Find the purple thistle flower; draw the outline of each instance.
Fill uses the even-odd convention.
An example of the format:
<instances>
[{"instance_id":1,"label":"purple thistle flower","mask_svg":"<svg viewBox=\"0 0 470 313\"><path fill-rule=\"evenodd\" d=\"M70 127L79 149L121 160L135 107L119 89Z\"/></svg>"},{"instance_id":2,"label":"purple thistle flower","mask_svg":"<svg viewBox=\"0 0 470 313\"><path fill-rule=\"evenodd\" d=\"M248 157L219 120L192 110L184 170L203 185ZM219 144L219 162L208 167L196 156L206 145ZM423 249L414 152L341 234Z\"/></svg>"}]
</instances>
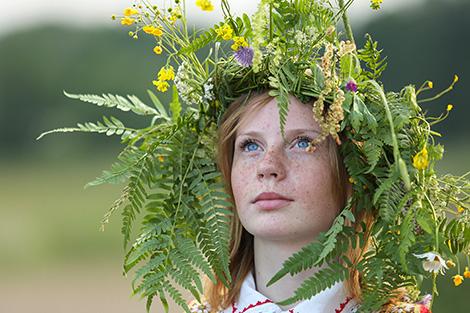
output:
<instances>
[{"instance_id":1,"label":"purple thistle flower","mask_svg":"<svg viewBox=\"0 0 470 313\"><path fill-rule=\"evenodd\" d=\"M241 47L236 51L234 52L234 56L240 65L244 67L248 67L252 65L253 61L254 52L252 48L250 47Z\"/></svg>"},{"instance_id":2,"label":"purple thistle flower","mask_svg":"<svg viewBox=\"0 0 470 313\"><path fill-rule=\"evenodd\" d=\"M358 88L357 85L354 80L350 80L346 85L346 90L350 92L356 92Z\"/></svg>"}]
</instances>

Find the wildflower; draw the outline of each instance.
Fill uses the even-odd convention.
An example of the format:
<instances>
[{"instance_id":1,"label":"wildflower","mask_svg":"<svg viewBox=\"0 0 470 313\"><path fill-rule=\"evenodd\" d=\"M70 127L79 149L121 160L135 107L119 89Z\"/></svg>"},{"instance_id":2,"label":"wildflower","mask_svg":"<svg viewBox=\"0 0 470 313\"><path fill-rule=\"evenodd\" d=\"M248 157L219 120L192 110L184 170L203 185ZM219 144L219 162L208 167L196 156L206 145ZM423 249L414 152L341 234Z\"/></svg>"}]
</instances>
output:
<instances>
[{"instance_id":1,"label":"wildflower","mask_svg":"<svg viewBox=\"0 0 470 313\"><path fill-rule=\"evenodd\" d=\"M160 162L164 162L164 156L160 155L159 157L158 155L158 158Z\"/></svg>"},{"instance_id":2,"label":"wildflower","mask_svg":"<svg viewBox=\"0 0 470 313\"><path fill-rule=\"evenodd\" d=\"M231 47L232 50L236 51L241 47L248 47L249 45L245 38L242 36L234 36L233 38L234 42Z\"/></svg>"},{"instance_id":3,"label":"wildflower","mask_svg":"<svg viewBox=\"0 0 470 313\"><path fill-rule=\"evenodd\" d=\"M154 28L152 34L156 36L161 37L163 35L163 31L161 27L156 27L158 28Z\"/></svg>"},{"instance_id":4,"label":"wildflower","mask_svg":"<svg viewBox=\"0 0 470 313\"><path fill-rule=\"evenodd\" d=\"M304 72L305 75L311 77L313 74L312 70L309 68L307 68Z\"/></svg>"},{"instance_id":5,"label":"wildflower","mask_svg":"<svg viewBox=\"0 0 470 313\"><path fill-rule=\"evenodd\" d=\"M125 9L124 8L123 15L127 17L138 14L138 11L135 9L129 7Z\"/></svg>"},{"instance_id":6,"label":"wildflower","mask_svg":"<svg viewBox=\"0 0 470 313\"><path fill-rule=\"evenodd\" d=\"M241 46L234 54L235 58L241 66L246 67L250 67L253 63L254 50L250 47L245 47Z\"/></svg>"},{"instance_id":7,"label":"wildflower","mask_svg":"<svg viewBox=\"0 0 470 313\"><path fill-rule=\"evenodd\" d=\"M155 54L159 55L160 54L161 54L163 50L161 46L155 46L153 50Z\"/></svg>"},{"instance_id":8,"label":"wildflower","mask_svg":"<svg viewBox=\"0 0 470 313\"><path fill-rule=\"evenodd\" d=\"M375 10L381 9L380 8L380 6L383 1L384 0L371 0L371 2L370 7Z\"/></svg>"},{"instance_id":9,"label":"wildflower","mask_svg":"<svg viewBox=\"0 0 470 313\"><path fill-rule=\"evenodd\" d=\"M436 273L440 272L443 274L445 270L443 269L448 269L448 268L445 262L439 254L433 252L430 252L422 254L416 255L418 254L412 254L418 258L426 259L423 262L423 267L425 271Z\"/></svg>"},{"instance_id":10,"label":"wildflower","mask_svg":"<svg viewBox=\"0 0 470 313\"><path fill-rule=\"evenodd\" d=\"M451 260L447 260L446 263L446 265L450 268L454 267L457 265Z\"/></svg>"},{"instance_id":11,"label":"wildflower","mask_svg":"<svg viewBox=\"0 0 470 313\"><path fill-rule=\"evenodd\" d=\"M162 92L166 92L169 86L169 85L166 81L158 80L159 81L154 80L153 83L157 88L157 90Z\"/></svg>"},{"instance_id":12,"label":"wildflower","mask_svg":"<svg viewBox=\"0 0 470 313\"><path fill-rule=\"evenodd\" d=\"M465 209L461 206L459 206L458 205L457 210L459 214L463 213Z\"/></svg>"},{"instance_id":13,"label":"wildflower","mask_svg":"<svg viewBox=\"0 0 470 313\"><path fill-rule=\"evenodd\" d=\"M144 26L142 29L145 33L149 34L153 34L153 33L155 29L155 27L150 25L146 25L148 26Z\"/></svg>"},{"instance_id":14,"label":"wildflower","mask_svg":"<svg viewBox=\"0 0 470 313\"><path fill-rule=\"evenodd\" d=\"M448 104L447 107L447 111L451 111L453 109L453 105L452 104Z\"/></svg>"},{"instance_id":15,"label":"wildflower","mask_svg":"<svg viewBox=\"0 0 470 313\"><path fill-rule=\"evenodd\" d=\"M429 164L428 152L426 146L424 146L422 150L416 154L413 158L413 165L416 169L421 170L422 170L426 169Z\"/></svg>"},{"instance_id":16,"label":"wildflower","mask_svg":"<svg viewBox=\"0 0 470 313\"><path fill-rule=\"evenodd\" d=\"M124 25L128 26L132 25L135 21L133 18L125 17L121 19L121 24Z\"/></svg>"},{"instance_id":17,"label":"wildflower","mask_svg":"<svg viewBox=\"0 0 470 313\"><path fill-rule=\"evenodd\" d=\"M158 74L158 79L161 81L173 80L175 77L174 69L171 65L168 69L162 68L160 70Z\"/></svg>"},{"instance_id":18,"label":"wildflower","mask_svg":"<svg viewBox=\"0 0 470 313\"><path fill-rule=\"evenodd\" d=\"M462 283L464 279L465 278L458 274L453 276L453 281L455 286L459 286L461 283L462 285Z\"/></svg>"},{"instance_id":19,"label":"wildflower","mask_svg":"<svg viewBox=\"0 0 470 313\"><path fill-rule=\"evenodd\" d=\"M431 294L427 294L417 303L423 305L426 307L429 307L431 303L432 299L432 295Z\"/></svg>"},{"instance_id":20,"label":"wildflower","mask_svg":"<svg viewBox=\"0 0 470 313\"><path fill-rule=\"evenodd\" d=\"M464 276L466 278L470 278L470 274L469 267L465 267Z\"/></svg>"},{"instance_id":21,"label":"wildflower","mask_svg":"<svg viewBox=\"0 0 470 313\"><path fill-rule=\"evenodd\" d=\"M206 11L212 11L214 10L214 6L212 4L210 0L196 0L196 4L201 10Z\"/></svg>"},{"instance_id":22,"label":"wildflower","mask_svg":"<svg viewBox=\"0 0 470 313\"><path fill-rule=\"evenodd\" d=\"M229 25L226 23L220 27L216 28L215 30L218 36L225 40L229 40L232 39L233 35L233 30L230 25Z\"/></svg>"},{"instance_id":23,"label":"wildflower","mask_svg":"<svg viewBox=\"0 0 470 313\"><path fill-rule=\"evenodd\" d=\"M350 92L356 92L358 88L357 85L354 80L350 80L346 85L346 90Z\"/></svg>"},{"instance_id":24,"label":"wildflower","mask_svg":"<svg viewBox=\"0 0 470 313\"><path fill-rule=\"evenodd\" d=\"M432 89L433 87L433 82L432 81L428 81L427 86L428 84L428 88Z\"/></svg>"},{"instance_id":25,"label":"wildflower","mask_svg":"<svg viewBox=\"0 0 470 313\"><path fill-rule=\"evenodd\" d=\"M174 14L172 14L169 19L170 19L171 23L174 24L175 24L178 18L178 16Z\"/></svg>"}]
</instances>

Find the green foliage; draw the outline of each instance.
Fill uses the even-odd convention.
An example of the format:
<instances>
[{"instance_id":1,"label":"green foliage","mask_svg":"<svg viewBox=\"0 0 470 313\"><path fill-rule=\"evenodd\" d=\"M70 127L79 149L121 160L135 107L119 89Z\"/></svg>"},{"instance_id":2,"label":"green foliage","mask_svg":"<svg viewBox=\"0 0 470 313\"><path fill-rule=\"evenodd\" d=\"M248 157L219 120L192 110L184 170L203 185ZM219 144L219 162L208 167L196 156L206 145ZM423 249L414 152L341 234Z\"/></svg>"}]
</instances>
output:
<instances>
[{"instance_id":1,"label":"green foliage","mask_svg":"<svg viewBox=\"0 0 470 313\"><path fill-rule=\"evenodd\" d=\"M388 57L382 58L381 54L383 50L377 50L378 42L374 41L370 35L366 33L366 40L364 48L358 51L358 58L366 63L367 68L368 66L368 71L364 71L365 76L370 79L377 79L381 76L382 72L386 69L387 65L386 61Z\"/></svg>"}]
</instances>

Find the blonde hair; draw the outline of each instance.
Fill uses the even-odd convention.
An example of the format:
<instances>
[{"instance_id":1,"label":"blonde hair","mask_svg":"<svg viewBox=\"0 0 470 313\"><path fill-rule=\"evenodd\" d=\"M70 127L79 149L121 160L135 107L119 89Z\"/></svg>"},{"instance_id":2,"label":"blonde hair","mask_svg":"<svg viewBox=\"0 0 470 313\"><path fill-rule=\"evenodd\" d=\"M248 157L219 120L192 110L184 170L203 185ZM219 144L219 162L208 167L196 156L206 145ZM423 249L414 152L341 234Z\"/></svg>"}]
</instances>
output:
<instances>
[{"instance_id":1,"label":"blonde hair","mask_svg":"<svg viewBox=\"0 0 470 313\"><path fill-rule=\"evenodd\" d=\"M228 107L221 120L218 131L217 160L218 167L222 174L226 191L231 197L233 215L230 227L230 263L229 267L232 282L228 290L217 276L217 285L206 278L205 285L205 298L214 310L227 308L237 300L244 279L252 269L254 264L253 236L244 229L240 222L235 208L231 183L231 171L233 159L235 137L238 127L245 117L255 113L272 99L267 91L253 93L239 97ZM335 142L331 137L327 137L326 144L328 150L330 163L333 173L336 195L344 206L346 202L346 191L348 179L348 175ZM351 268L349 278L345 283L350 296L360 300L361 295L360 280L358 272ZM362 213L356 217L356 225L365 222L369 230L374 218L368 214ZM347 254L353 264L358 262L362 251L350 249Z\"/></svg>"}]
</instances>

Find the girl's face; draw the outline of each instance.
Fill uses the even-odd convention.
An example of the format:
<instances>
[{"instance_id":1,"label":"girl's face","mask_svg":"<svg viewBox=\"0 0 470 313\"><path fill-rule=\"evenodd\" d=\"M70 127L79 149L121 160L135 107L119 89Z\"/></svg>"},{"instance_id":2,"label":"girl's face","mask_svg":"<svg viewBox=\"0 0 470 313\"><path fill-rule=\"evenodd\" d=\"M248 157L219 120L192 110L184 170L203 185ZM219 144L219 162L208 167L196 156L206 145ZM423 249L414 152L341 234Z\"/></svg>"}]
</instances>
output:
<instances>
[{"instance_id":1,"label":"girl's face","mask_svg":"<svg viewBox=\"0 0 470 313\"><path fill-rule=\"evenodd\" d=\"M249 116L245 117L239 126L236 135L231 180L235 203L240 220L245 229L255 237L273 241L286 241L298 244L306 244L312 241L320 232L328 230L341 207L340 200L335 196L333 172L330 163L326 141L320 144L314 152L306 152L307 142L319 135L320 129L312 115L311 106L303 104L294 97L290 97L289 109L285 128L286 142L283 141L279 126L279 117L277 104L275 98ZM287 199L255 200L261 193L275 193ZM276 195L267 194L273 198L280 198Z\"/></svg>"}]
</instances>

